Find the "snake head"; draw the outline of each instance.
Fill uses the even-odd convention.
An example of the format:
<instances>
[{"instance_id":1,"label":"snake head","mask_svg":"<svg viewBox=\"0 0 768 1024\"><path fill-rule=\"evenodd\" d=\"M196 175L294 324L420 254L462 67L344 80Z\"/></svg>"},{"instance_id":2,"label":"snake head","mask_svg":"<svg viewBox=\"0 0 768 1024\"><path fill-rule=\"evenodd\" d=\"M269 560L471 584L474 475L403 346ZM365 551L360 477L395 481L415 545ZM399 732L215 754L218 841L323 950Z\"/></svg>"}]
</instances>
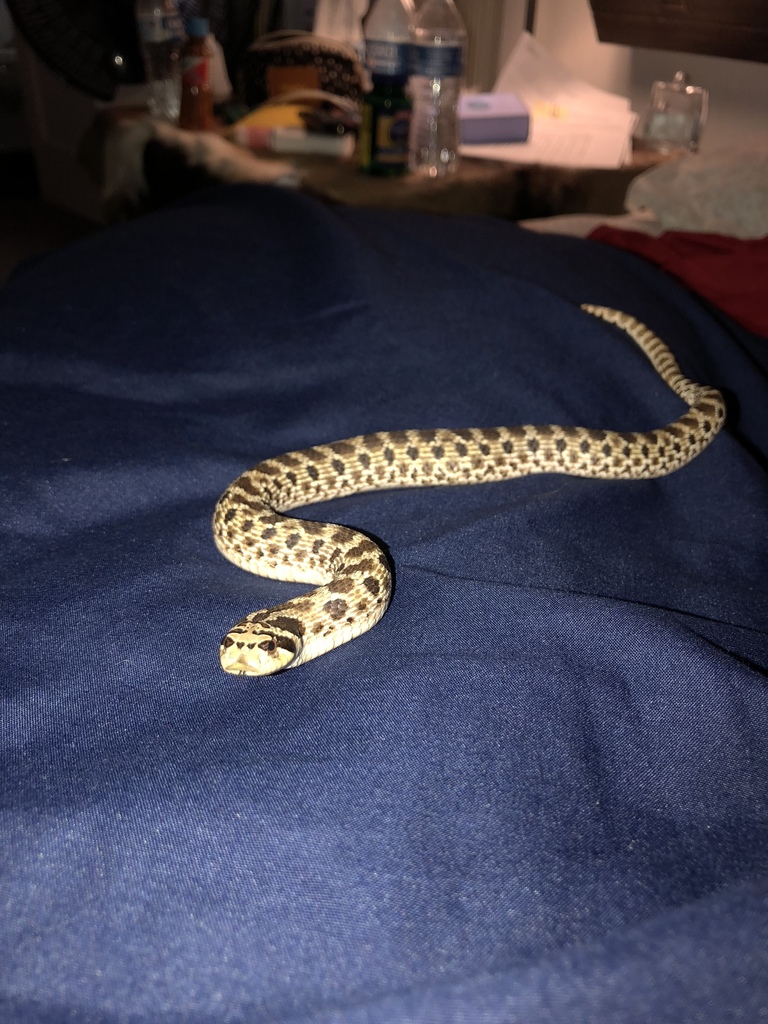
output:
<instances>
[{"instance_id":1,"label":"snake head","mask_svg":"<svg viewBox=\"0 0 768 1024\"><path fill-rule=\"evenodd\" d=\"M270 675L289 667L296 661L301 651L301 641L294 634L259 621L251 621L250 617L241 621L226 634L220 646L220 660L223 670L231 674L258 676Z\"/></svg>"}]
</instances>

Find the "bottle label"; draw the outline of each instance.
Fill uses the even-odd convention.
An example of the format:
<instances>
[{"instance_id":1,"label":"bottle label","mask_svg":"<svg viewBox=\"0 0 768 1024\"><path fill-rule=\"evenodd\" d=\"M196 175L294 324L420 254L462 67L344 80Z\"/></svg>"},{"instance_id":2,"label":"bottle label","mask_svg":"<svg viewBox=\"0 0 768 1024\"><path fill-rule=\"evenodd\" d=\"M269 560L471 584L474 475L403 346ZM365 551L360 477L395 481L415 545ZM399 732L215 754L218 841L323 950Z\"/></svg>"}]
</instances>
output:
<instances>
[{"instance_id":1,"label":"bottle label","mask_svg":"<svg viewBox=\"0 0 768 1024\"><path fill-rule=\"evenodd\" d=\"M182 84L183 88L191 88L204 89L209 85L210 75L210 61L208 56L182 56L181 65Z\"/></svg>"},{"instance_id":2,"label":"bottle label","mask_svg":"<svg viewBox=\"0 0 768 1024\"><path fill-rule=\"evenodd\" d=\"M388 115L381 115L377 118L376 129L376 150L375 157L380 164L397 165L406 165L408 160L408 141L410 121L410 110L401 110Z\"/></svg>"},{"instance_id":3,"label":"bottle label","mask_svg":"<svg viewBox=\"0 0 768 1024\"><path fill-rule=\"evenodd\" d=\"M413 53L412 73L417 76L431 78L460 78L463 72L463 47L459 45L414 45Z\"/></svg>"},{"instance_id":4,"label":"bottle label","mask_svg":"<svg viewBox=\"0 0 768 1024\"><path fill-rule=\"evenodd\" d=\"M411 112L410 107L390 110L374 109L370 102L364 102L362 110L362 119L358 139L358 156L361 168L373 174L382 173L387 174L407 171L408 147Z\"/></svg>"},{"instance_id":5,"label":"bottle label","mask_svg":"<svg viewBox=\"0 0 768 1024\"><path fill-rule=\"evenodd\" d=\"M159 15L143 16L138 19L139 36L144 43L159 43L171 41L180 43L184 37L182 21L176 14L171 15Z\"/></svg>"},{"instance_id":6,"label":"bottle label","mask_svg":"<svg viewBox=\"0 0 768 1024\"><path fill-rule=\"evenodd\" d=\"M370 39L365 42L366 50L365 63L371 73L382 76L395 77L406 77L410 74L411 66L411 44L406 42L396 42L385 40Z\"/></svg>"}]
</instances>

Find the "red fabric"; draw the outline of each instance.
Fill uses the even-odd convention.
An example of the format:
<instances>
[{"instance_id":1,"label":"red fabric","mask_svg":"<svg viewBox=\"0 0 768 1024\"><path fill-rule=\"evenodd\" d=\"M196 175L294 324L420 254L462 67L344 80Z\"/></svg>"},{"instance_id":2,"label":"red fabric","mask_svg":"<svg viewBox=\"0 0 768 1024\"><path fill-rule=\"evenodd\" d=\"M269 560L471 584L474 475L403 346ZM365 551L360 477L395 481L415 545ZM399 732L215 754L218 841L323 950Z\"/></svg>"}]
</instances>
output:
<instances>
[{"instance_id":1,"label":"red fabric","mask_svg":"<svg viewBox=\"0 0 768 1024\"><path fill-rule=\"evenodd\" d=\"M753 332L768 338L768 237L744 240L715 234L670 231L656 237L637 232L601 226L589 235L590 239L606 243L638 254L655 263Z\"/></svg>"}]
</instances>

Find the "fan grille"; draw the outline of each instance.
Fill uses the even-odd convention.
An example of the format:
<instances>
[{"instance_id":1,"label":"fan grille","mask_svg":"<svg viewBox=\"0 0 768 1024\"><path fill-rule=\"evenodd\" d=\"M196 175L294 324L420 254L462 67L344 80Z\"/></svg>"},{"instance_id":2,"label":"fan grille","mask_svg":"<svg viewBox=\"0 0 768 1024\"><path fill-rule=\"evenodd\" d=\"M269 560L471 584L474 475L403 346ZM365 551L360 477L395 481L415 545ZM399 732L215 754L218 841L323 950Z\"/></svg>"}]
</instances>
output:
<instances>
[{"instance_id":1,"label":"fan grille","mask_svg":"<svg viewBox=\"0 0 768 1024\"><path fill-rule=\"evenodd\" d=\"M143 68L137 41L132 2L93 0L7 0L7 5L17 28L33 50L47 66L64 77L70 84L96 98L107 100L113 99L118 84L143 82Z\"/></svg>"}]
</instances>

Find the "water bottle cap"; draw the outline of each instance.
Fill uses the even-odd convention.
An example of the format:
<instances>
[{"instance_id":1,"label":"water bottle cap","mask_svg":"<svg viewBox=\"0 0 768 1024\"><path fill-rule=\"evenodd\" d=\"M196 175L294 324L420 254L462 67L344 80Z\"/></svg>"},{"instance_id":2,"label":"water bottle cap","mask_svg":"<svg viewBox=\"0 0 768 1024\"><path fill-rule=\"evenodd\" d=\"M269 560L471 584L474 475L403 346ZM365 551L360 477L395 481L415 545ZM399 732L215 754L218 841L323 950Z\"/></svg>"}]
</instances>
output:
<instances>
[{"instance_id":1,"label":"water bottle cap","mask_svg":"<svg viewBox=\"0 0 768 1024\"><path fill-rule=\"evenodd\" d=\"M209 19L197 16L187 18L186 25L187 32L189 36L197 38L203 38L207 36L209 32Z\"/></svg>"}]
</instances>

